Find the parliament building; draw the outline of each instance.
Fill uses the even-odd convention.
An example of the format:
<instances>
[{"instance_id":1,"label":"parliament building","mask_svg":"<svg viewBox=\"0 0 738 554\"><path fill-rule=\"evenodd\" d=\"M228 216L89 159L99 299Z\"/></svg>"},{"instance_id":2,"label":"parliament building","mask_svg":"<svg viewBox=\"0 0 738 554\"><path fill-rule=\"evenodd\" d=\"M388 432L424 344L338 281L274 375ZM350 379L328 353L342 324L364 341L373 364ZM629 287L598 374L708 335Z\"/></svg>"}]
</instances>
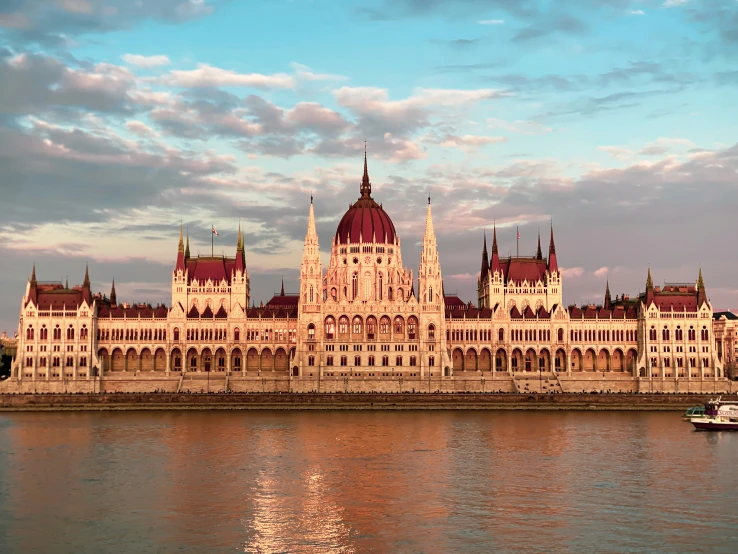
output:
<instances>
[{"instance_id":1,"label":"parliament building","mask_svg":"<svg viewBox=\"0 0 738 554\"><path fill-rule=\"evenodd\" d=\"M547 257L543 255L539 235L536 256L501 257L494 229L489 250L486 234L483 238L476 304L445 293L429 198L418 275L403 264L402 243L387 212L374 200L365 157L359 197L344 214L331 241L329 266L323 268L311 197L301 264L299 294L280 293L258 307L252 302L243 235L239 226L235 257L189 255L189 239L181 232L171 279L171 305L130 304L118 300L113 282L109 296L92 292L87 269L81 286L37 280L35 265L21 301L16 355L11 378L0 384L1 390L21 392L191 390L336 392L351 391L501 391L505 392L654 391L720 392L730 390L727 371L733 364L737 346L735 316L713 313L700 269L696 282L654 286L649 269L644 294L611 297L608 284L601 305L565 306L562 300L563 281L551 227Z\"/></svg>"}]
</instances>

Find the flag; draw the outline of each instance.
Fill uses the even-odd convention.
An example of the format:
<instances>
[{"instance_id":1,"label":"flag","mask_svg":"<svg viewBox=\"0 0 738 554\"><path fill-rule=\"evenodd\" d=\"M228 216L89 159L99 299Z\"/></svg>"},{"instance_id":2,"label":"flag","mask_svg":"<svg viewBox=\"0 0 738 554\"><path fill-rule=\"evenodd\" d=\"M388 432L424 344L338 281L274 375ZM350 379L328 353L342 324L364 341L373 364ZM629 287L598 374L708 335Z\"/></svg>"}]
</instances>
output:
<instances>
[{"instance_id":1,"label":"flag","mask_svg":"<svg viewBox=\"0 0 738 554\"><path fill-rule=\"evenodd\" d=\"M219 236L218 232L217 231L213 226L212 228L212 234L216 235L214 236Z\"/></svg>"},{"instance_id":2,"label":"flag","mask_svg":"<svg viewBox=\"0 0 738 554\"><path fill-rule=\"evenodd\" d=\"M519 230L517 233L517 239L518 239L522 238L520 236Z\"/></svg>"}]
</instances>

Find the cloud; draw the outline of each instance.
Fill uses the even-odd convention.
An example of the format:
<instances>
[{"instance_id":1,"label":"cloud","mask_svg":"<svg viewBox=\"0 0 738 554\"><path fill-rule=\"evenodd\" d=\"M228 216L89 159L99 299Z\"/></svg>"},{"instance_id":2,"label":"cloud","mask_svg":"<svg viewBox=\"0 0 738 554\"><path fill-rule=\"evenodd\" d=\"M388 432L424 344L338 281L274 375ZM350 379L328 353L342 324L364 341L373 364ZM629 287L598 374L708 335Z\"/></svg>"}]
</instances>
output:
<instances>
[{"instance_id":1,"label":"cloud","mask_svg":"<svg viewBox=\"0 0 738 554\"><path fill-rule=\"evenodd\" d=\"M126 63L142 68L149 68L167 65L171 63L169 59L166 55L159 55L147 56L131 54L126 54L121 57Z\"/></svg>"},{"instance_id":2,"label":"cloud","mask_svg":"<svg viewBox=\"0 0 738 554\"><path fill-rule=\"evenodd\" d=\"M584 271L582 267L573 267L571 268L561 268L561 273L562 277L567 278L577 278L583 275Z\"/></svg>"},{"instance_id":3,"label":"cloud","mask_svg":"<svg viewBox=\"0 0 738 554\"><path fill-rule=\"evenodd\" d=\"M674 7L684 5L688 3L688 0L666 0L663 4L664 7Z\"/></svg>"},{"instance_id":4,"label":"cloud","mask_svg":"<svg viewBox=\"0 0 738 554\"><path fill-rule=\"evenodd\" d=\"M126 122L125 127L131 132L142 138L158 136L158 133L144 123L140 121L133 120Z\"/></svg>"},{"instance_id":5,"label":"cloud","mask_svg":"<svg viewBox=\"0 0 738 554\"><path fill-rule=\"evenodd\" d=\"M643 10L637 9L639 10L632 10L629 12L631 16L632 15L637 15L641 16L645 15L645 12Z\"/></svg>"},{"instance_id":6,"label":"cloud","mask_svg":"<svg viewBox=\"0 0 738 554\"><path fill-rule=\"evenodd\" d=\"M642 156L660 156L677 151L693 148L696 146L692 141L682 138L675 138L661 137L654 141L646 144L638 153Z\"/></svg>"},{"instance_id":7,"label":"cloud","mask_svg":"<svg viewBox=\"0 0 738 554\"><path fill-rule=\"evenodd\" d=\"M336 81L345 80L348 78L340 75L315 73L307 66L296 62L291 62L290 65L295 72L295 75L298 80L309 81Z\"/></svg>"},{"instance_id":8,"label":"cloud","mask_svg":"<svg viewBox=\"0 0 738 554\"><path fill-rule=\"evenodd\" d=\"M485 25L501 25L505 23L505 21L501 19L489 19L487 20L481 20L477 21L478 24Z\"/></svg>"},{"instance_id":9,"label":"cloud","mask_svg":"<svg viewBox=\"0 0 738 554\"><path fill-rule=\"evenodd\" d=\"M3 9L0 15L0 27L5 27L15 36L27 41L53 45L67 43L69 38L94 33L103 33L132 28L148 20L168 22L180 22L207 16L213 13L215 8L223 0L148 0L144 2L136 2L128 0L46 0L42 2L35 0L11 0L8 8Z\"/></svg>"},{"instance_id":10,"label":"cloud","mask_svg":"<svg viewBox=\"0 0 738 554\"><path fill-rule=\"evenodd\" d=\"M606 266L604 266L594 271L594 275L597 277L602 277L607 275L610 270L610 268Z\"/></svg>"},{"instance_id":11,"label":"cloud","mask_svg":"<svg viewBox=\"0 0 738 554\"><path fill-rule=\"evenodd\" d=\"M453 148L457 148L464 151L475 151L484 146L497 143L505 142L507 139L504 137L493 137L470 135L457 136L447 135L440 144L442 147Z\"/></svg>"},{"instance_id":12,"label":"cloud","mask_svg":"<svg viewBox=\"0 0 738 554\"><path fill-rule=\"evenodd\" d=\"M207 64L198 64L197 69L189 70L173 70L159 79L161 83L169 86L198 88L203 87L211 88L228 87L279 88L295 88L295 78L283 73L268 75L255 73L245 74L212 66Z\"/></svg>"},{"instance_id":13,"label":"cloud","mask_svg":"<svg viewBox=\"0 0 738 554\"><path fill-rule=\"evenodd\" d=\"M535 135L548 133L553 131L553 128L544 125L538 122L532 121L517 120L510 122L496 118L488 118L486 121L490 129L503 129L513 133L529 135Z\"/></svg>"},{"instance_id":14,"label":"cloud","mask_svg":"<svg viewBox=\"0 0 738 554\"><path fill-rule=\"evenodd\" d=\"M616 159L623 161L632 158L633 154L632 150L626 148L614 146L598 146L598 150L602 151Z\"/></svg>"}]
</instances>

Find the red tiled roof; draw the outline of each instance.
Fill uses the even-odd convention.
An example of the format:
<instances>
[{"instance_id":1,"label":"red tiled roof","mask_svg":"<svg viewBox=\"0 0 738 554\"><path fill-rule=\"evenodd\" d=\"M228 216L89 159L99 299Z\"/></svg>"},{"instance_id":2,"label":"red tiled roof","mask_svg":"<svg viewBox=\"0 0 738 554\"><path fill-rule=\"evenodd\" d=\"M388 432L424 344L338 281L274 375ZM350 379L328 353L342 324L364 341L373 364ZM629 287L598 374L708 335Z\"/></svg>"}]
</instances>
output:
<instances>
[{"instance_id":1,"label":"red tiled roof","mask_svg":"<svg viewBox=\"0 0 738 554\"><path fill-rule=\"evenodd\" d=\"M370 198L361 198L348 209L338 225L335 238L337 244L344 244L364 242L369 243L375 242L377 243L394 244L396 237L395 229L391 220L382 207Z\"/></svg>"},{"instance_id":2,"label":"red tiled roof","mask_svg":"<svg viewBox=\"0 0 738 554\"><path fill-rule=\"evenodd\" d=\"M507 260L500 260L501 268L505 277L505 283L511 282L520 285L524 280L532 285L540 280L545 282L545 276L547 268L546 261L533 258L510 258Z\"/></svg>"},{"instance_id":3,"label":"red tiled roof","mask_svg":"<svg viewBox=\"0 0 738 554\"><path fill-rule=\"evenodd\" d=\"M204 257L206 258L199 257L186 260L189 282L195 281L202 282L209 280L216 284L221 282L224 278L230 285L230 279L236 264L235 259L219 257L218 258Z\"/></svg>"},{"instance_id":4,"label":"red tiled roof","mask_svg":"<svg viewBox=\"0 0 738 554\"><path fill-rule=\"evenodd\" d=\"M672 310L677 311L697 312L697 298L696 293L689 294L671 293L665 293L667 294L661 293L656 293L654 301L659 310L663 312Z\"/></svg>"},{"instance_id":5,"label":"red tiled roof","mask_svg":"<svg viewBox=\"0 0 738 554\"><path fill-rule=\"evenodd\" d=\"M83 293L80 291L61 288L49 288L43 291L40 285L37 290L37 306L39 310L60 310L65 308L71 310L76 310L81 304L83 300Z\"/></svg>"},{"instance_id":6,"label":"red tiled roof","mask_svg":"<svg viewBox=\"0 0 738 554\"><path fill-rule=\"evenodd\" d=\"M297 306L299 302L299 294L287 294L283 295L275 295L267 302L266 306L271 308L286 307L290 307Z\"/></svg>"},{"instance_id":7,"label":"red tiled roof","mask_svg":"<svg viewBox=\"0 0 738 554\"><path fill-rule=\"evenodd\" d=\"M214 317L219 319L223 319L227 318L227 313L223 305L221 305L219 309L216 313Z\"/></svg>"}]
</instances>

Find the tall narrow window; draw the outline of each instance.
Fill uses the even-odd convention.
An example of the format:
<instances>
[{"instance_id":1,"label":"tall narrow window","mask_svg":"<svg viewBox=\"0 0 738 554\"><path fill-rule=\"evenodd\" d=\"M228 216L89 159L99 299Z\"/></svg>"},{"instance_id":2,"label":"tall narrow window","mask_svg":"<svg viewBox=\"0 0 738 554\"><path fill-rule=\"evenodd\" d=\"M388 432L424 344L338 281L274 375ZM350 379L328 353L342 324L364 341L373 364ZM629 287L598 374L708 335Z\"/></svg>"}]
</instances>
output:
<instances>
[{"instance_id":1,"label":"tall narrow window","mask_svg":"<svg viewBox=\"0 0 738 554\"><path fill-rule=\"evenodd\" d=\"M379 276L379 280L378 297L380 301L383 299L383 277L381 273Z\"/></svg>"},{"instance_id":2,"label":"tall narrow window","mask_svg":"<svg viewBox=\"0 0 738 554\"><path fill-rule=\"evenodd\" d=\"M355 272L352 277L352 300L357 298L358 294L358 276Z\"/></svg>"}]
</instances>

